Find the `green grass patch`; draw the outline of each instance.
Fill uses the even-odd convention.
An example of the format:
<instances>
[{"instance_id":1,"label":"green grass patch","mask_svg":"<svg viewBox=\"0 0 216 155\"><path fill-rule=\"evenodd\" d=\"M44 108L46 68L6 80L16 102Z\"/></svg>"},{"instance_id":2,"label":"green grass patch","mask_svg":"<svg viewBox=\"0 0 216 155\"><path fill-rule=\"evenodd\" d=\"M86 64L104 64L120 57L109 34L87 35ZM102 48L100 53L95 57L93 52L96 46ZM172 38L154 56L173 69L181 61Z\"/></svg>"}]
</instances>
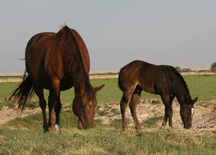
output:
<instances>
[{"instance_id":1,"label":"green grass patch","mask_svg":"<svg viewBox=\"0 0 216 155\"><path fill-rule=\"evenodd\" d=\"M73 128L69 130L66 129L60 134L56 132L52 132L44 133L40 131L34 130L24 130L4 129L0 129L1 136L0 143L1 145L0 154L216 154L215 150L216 142L215 135L211 134L202 134L196 135L183 133L169 128L163 128L153 132L144 132L142 136L137 136L136 133L127 132L123 132L118 130L111 130L104 127L99 127L94 129L84 130L81 131Z\"/></svg>"},{"instance_id":2,"label":"green grass patch","mask_svg":"<svg viewBox=\"0 0 216 155\"><path fill-rule=\"evenodd\" d=\"M4 127L8 128L25 129L35 129L43 131L43 121L42 114L40 113L36 114L29 115L25 117L18 117L10 121L3 125ZM60 114L61 128L68 129L72 128L73 127L77 127L78 123L78 119L77 116L75 116L72 110L73 109L69 109L65 110L63 109ZM48 111L47 113L47 119L48 117Z\"/></svg>"},{"instance_id":3,"label":"green grass patch","mask_svg":"<svg viewBox=\"0 0 216 155\"><path fill-rule=\"evenodd\" d=\"M147 120L143 123L144 127L149 127L147 128L155 126L158 122L159 121L163 120L163 116L158 116L160 117L154 117Z\"/></svg>"},{"instance_id":4,"label":"green grass patch","mask_svg":"<svg viewBox=\"0 0 216 155\"><path fill-rule=\"evenodd\" d=\"M3 107L14 108L15 108L15 104L14 103L6 102L0 102L0 111L1 111Z\"/></svg>"},{"instance_id":5,"label":"green grass patch","mask_svg":"<svg viewBox=\"0 0 216 155\"><path fill-rule=\"evenodd\" d=\"M205 100L203 101L215 99L216 85L215 86L216 80L216 76L211 75L213 76L184 76L184 78L187 84L191 94L192 98L198 97L199 100ZM104 84L105 84L105 87L98 92L97 95L98 104L105 103L113 101L120 101L122 96L122 92L118 87L118 79L94 79L90 81L94 87ZM10 95L13 90L18 87L18 83L1 83L0 86L0 95L0 99L3 100L9 95ZM72 102L74 98L74 90L73 88L71 89L66 91L62 91L61 94L61 100L64 104L64 102L68 103L72 103ZM161 100L160 96L158 95L150 94L143 91L141 97L141 99L146 99L154 98L156 99ZM48 92L49 91L45 90L45 97L47 100L48 96ZM34 98L38 103L38 99L36 95L35 94Z\"/></svg>"},{"instance_id":6,"label":"green grass patch","mask_svg":"<svg viewBox=\"0 0 216 155\"><path fill-rule=\"evenodd\" d=\"M26 108L31 109L39 108L40 107L38 103L39 102L31 102L27 104L26 107Z\"/></svg>"}]
</instances>

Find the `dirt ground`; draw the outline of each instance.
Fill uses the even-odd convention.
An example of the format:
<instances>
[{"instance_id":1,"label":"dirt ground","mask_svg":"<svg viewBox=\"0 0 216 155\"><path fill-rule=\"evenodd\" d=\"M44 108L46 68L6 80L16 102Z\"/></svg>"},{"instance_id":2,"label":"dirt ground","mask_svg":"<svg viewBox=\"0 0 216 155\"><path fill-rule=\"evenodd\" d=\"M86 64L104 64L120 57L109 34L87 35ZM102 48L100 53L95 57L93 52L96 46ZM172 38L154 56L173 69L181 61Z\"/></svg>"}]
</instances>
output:
<instances>
[{"instance_id":1,"label":"dirt ground","mask_svg":"<svg viewBox=\"0 0 216 155\"><path fill-rule=\"evenodd\" d=\"M206 131L216 131L216 100L213 100L209 101L201 101L197 102L194 106L194 111L192 128L186 131L188 131L194 133ZM162 121L162 120L158 121L157 124L149 128L143 126L142 124L147 120L155 117L159 117L164 116L164 106L162 102L157 100L151 99L147 99L145 100L141 100L138 106L137 107L137 116L140 123L143 131L146 130L151 131L160 127L161 127ZM96 119L103 119L104 124L109 124L116 120L122 119L121 118L119 102L114 102L112 103L108 103L100 107L101 112L104 109L108 109L110 110L107 110L108 115L104 116L96 116ZM178 102L174 102L173 105L173 127L180 130L187 130L183 128L183 124L180 115L180 106ZM128 106L126 113L126 117L130 120L128 124L128 126L134 128L132 117ZM111 111L118 111L118 115L113 115ZM108 108L108 106L112 107L113 108ZM157 104L152 104L152 103L156 103Z\"/></svg>"},{"instance_id":2,"label":"dirt ground","mask_svg":"<svg viewBox=\"0 0 216 155\"><path fill-rule=\"evenodd\" d=\"M194 107L193 124L191 129L187 130L188 131L194 133L208 131L216 131L216 100L213 100L209 101L200 101L196 103ZM148 99L144 100L141 100L137 107L137 115L143 131L148 130L146 131L151 131L156 129L160 127L162 123L162 120L159 120L156 124L156 125L150 127L144 127L143 124L146 120L156 117L160 117L164 115L164 106L161 101L160 101L153 99ZM99 111L100 112L96 113L95 115L95 119L102 119L104 124L110 124L117 120L121 120L120 107L119 102L113 102L109 103L99 104ZM0 125L1 125L17 117L24 117L31 114L37 113L41 113L41 109L37 108L32 110L30 109L26 109L21 113L14 109L6 107L2 107L4 108L0 111L1 120L0 118ZM173 126L175 129L184 130L182 121L179 114L180 108L179 103L175 102L173 104ZM128 106L126 113L126 117L130 120L128 124L129 128L134 128L134 126L130 111ZM102 115L98 113L101 112L107 113L103 115Z\"/></svg>"}]
</instances>

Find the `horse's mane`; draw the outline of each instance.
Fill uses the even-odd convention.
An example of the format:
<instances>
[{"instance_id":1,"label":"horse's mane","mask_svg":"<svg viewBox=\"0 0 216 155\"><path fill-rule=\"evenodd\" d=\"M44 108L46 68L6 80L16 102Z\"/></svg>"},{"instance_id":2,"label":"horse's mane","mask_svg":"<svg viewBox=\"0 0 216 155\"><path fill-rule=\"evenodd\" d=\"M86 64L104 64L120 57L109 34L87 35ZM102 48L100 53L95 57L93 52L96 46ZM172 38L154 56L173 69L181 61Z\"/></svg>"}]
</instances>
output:
<instances>
[{"instance_id":1,"label":"horse's mane","mask_svg":"<svg viewBox=\"0 0 216 155\"><path fill-rule=\"evenodd\" d=\"M84 65L80 51L77 41L75 37L71 31L69 27L65 26L59 31L64 31L66 36L65 36L66 38L64 44L63 60L65 63L65 67L69 72L70 75L74 78L75 78L74 82L74 86L76 87L80 87L80 85L84 86L88 86L87 83L89 83L88 73L86 73ZM77 83L77 80L79 84L75 84Z\"/></svg>"},{"instance_id":2,"label":"horse's mane","mask_svg":"<svg viewBox=\"0 0 216 155\"><path fill-rule=\"evenodd\" d=\"M170 67L172 70L177 76L183 84L188 94L189 94L189 90L187 85L183 77L182 76L174 67L170 66Z\"/></svg>"}]
</instances>

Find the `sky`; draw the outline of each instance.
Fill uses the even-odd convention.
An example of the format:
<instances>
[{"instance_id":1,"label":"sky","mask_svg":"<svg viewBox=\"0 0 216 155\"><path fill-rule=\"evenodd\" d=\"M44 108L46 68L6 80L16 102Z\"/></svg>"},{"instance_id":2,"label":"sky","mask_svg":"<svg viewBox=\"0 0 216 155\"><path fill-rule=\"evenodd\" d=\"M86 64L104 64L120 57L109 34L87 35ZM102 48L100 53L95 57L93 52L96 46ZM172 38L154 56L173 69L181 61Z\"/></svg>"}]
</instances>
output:
<instances>
[{"instance_id":1,"label":"sky","mask_svg":"<svg viewBox=\"0 0 216 155\"><path fill-rule=\"evenodd\" d=\"M23 59L27 42L34 35L41 32L58 32L64 24L78 31L87 46L90 57L90 71L103 70L117 70L134 60L141 60L158 65L162 64L174 66L187 67L198 67L209 66L216 61L216 0L127 0L48 0L39 0L35 1L31 0L0 0L0 73L23 73L25 68Z\"/></svg>"}]
</instances>

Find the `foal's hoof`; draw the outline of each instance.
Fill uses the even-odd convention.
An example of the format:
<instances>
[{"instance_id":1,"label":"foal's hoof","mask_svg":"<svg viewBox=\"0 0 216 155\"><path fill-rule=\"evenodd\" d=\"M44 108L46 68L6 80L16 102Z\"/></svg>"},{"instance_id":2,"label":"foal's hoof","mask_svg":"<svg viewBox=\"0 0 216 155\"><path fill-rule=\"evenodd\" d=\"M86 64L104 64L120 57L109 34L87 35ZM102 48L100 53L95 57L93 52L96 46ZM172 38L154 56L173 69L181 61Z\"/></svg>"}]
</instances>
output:
<instances>
[{"instance_id":1,"label":"foal's hoof","mask_svg":"<svg viewBox=\"0 0 216 155\"><path fill-rule=\"evenodd\" d=\"M142 132L137 132L136 136L140 137L144 135L143 134Z\"/></svg>"},{"instance_id":2,"label":"foal's hoof","mask_svg":"<svg viewBox=\"0 0 216 155\"><path fill-rule=\"evenodd\" d=\"M60 126L59 124L55 124L54 127L56 132L57 131L61 133Z\"/></svg>"},{"instance_id":3,"label":"foal's hoof","mask_svg":"<svg viewBox=\"0 0 216 155\"><path fill-rule=\"evenodd\" d=\"M141 129L137 130L137 136L142 136L143 134L141 130L139 130Z\"/></svg>"}]
</instances>

